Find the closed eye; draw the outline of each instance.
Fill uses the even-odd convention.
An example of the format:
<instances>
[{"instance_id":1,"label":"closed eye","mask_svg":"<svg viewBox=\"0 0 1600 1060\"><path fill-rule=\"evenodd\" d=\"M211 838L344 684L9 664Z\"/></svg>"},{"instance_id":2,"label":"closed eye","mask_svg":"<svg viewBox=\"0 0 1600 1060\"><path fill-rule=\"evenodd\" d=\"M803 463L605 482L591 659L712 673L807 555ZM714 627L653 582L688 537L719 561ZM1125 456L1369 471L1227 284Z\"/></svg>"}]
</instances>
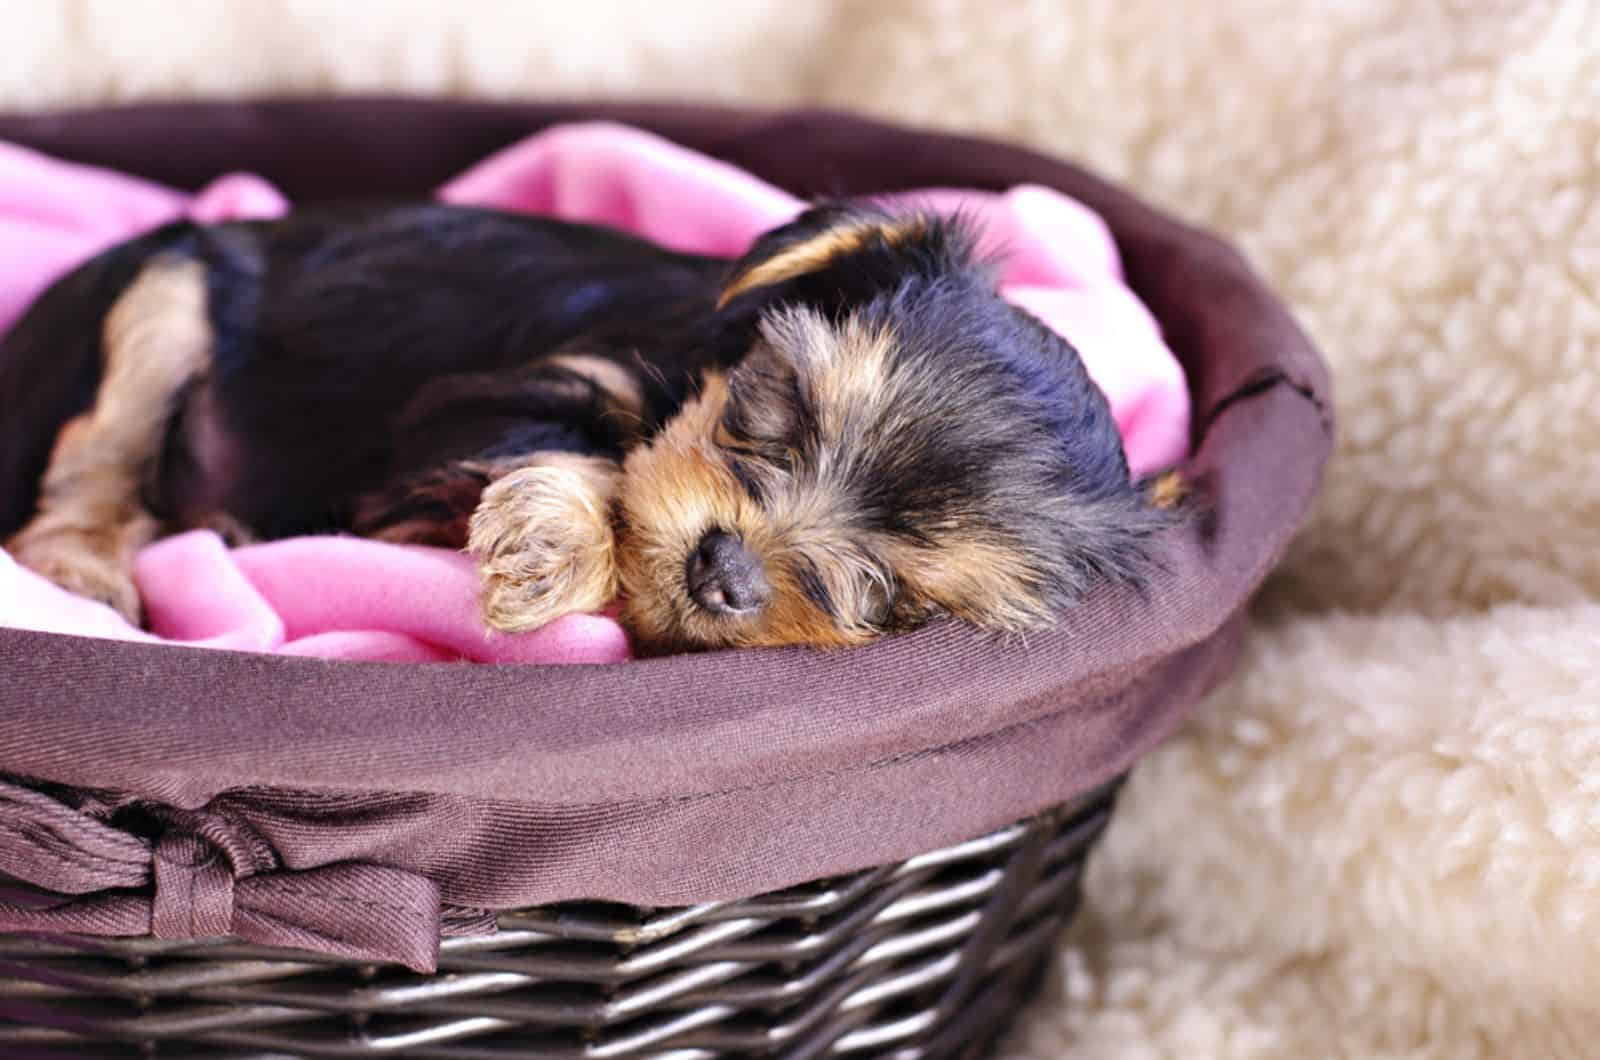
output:
<instances>
[{"instance_id":1,"label":"closed eye","mask_svg":"<svg viewBox=\"0 0 1600 1060\"><path fill-rule=\"evenodd\" d=\"M872 625L881 627L888 623L892 615L897 596L896 581L887 575L881 575L872 579L863 597L863 618Z\"/></svg>"},{"instance_id":2,"label":"closed eye","mask_svg":"<svg viewBox=\"0 0 1600 1060\"><path fill-rule=\"evenodd\" d=\"M802 591L808 599L827 615L836 617L837 613L833 599L816 568L808 561L802 560L797 571L797 580Z\"/></svg>"},{"instance_id":3,"label":"closed eye","mask_svg":"<svg viewBox=\"0 0 1600 1060\"><path fill-rule=\"evenodd\" d=\"M727 462L730 472L750 499L760 505L767 497L759 476L755 472L754 465L746 458L730 455Z\"/></svg>"}]
</instances>

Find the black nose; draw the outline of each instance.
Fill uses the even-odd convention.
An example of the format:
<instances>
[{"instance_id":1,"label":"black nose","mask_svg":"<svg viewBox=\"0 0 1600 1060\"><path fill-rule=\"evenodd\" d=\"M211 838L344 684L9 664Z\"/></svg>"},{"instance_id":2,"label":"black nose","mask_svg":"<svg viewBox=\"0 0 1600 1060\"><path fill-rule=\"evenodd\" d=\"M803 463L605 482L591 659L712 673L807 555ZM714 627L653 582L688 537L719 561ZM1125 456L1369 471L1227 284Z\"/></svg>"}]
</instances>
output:
<instances>
[{"instance_id":1,"label":"black nose","mask_svg":"<svg viewBox=\"0 0 1600 1060\"><path fill-rule=\"evenodd\" d=\"M716 615L733 615L754 612L766 604L771 591L760 561L737 536L715 529L705 535L686 562L686 579L690 595L700 607Z\"/></svg>"}]
</instances>

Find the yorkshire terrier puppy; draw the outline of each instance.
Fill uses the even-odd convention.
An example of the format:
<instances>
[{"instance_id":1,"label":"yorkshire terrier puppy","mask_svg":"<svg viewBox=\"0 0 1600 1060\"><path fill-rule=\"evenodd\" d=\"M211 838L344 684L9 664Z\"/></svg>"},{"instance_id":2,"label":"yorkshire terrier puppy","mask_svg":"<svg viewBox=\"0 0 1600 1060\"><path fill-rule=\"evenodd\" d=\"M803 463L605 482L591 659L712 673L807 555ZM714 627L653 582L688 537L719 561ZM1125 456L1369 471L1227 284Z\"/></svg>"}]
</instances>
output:
<instances>
[{"instance_id":1,"label":"yorkshire terrier puppy","mask_svg":"<svg viewBox=\"0 0 1600 1060\"><path fill-rule=\"evenodd\" d=\"M468 549L480 564L487 624L513 632L622 599L624 623L645 651L788 644L849 646L947 614L1001 632L1038 629L1100 579L1139 580L1151 566L1155 536L1172 520L1173 479L1134 483L1109 408L1069 343L1002 299L961 221L847 205L823 205L765 236L738 262L680 254L605 228L435 204L306 209L274 222L169 225L104 253L46 290L0 346L0 398L9 446L0 455L0 535L18 562L137 621L140 603L129 574L133 552L166 531L210 525L238 540L330 531Z\"/></svg>"}]
</instances>

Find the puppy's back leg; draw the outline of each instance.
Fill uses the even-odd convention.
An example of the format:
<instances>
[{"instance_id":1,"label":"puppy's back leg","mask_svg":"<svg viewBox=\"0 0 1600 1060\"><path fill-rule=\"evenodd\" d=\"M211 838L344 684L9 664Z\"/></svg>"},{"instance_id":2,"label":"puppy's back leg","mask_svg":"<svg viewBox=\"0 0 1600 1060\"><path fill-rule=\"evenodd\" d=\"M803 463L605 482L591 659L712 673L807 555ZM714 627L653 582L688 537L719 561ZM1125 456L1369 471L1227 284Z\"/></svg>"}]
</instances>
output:
<instances>
[{"instance_id":1,"label":"puppy's back leg","mask_svg":"<svg viewBox=\"0 0 1600 1060\"><path fill-rule=\"evenodd\" d=\"M177 402L187 386L208 371L212 347L203 264L186 258L163 256L152 259L119 297L106 316L102 333L103 371L93 406L61 428L43 479L36 515L5 546L18 562L71 591L108 603L131 621L139 620L140 603L130 572L134 552L157 536L160 523L145 507L143 494L161 450Z\"/></svg>"}]
</instances>

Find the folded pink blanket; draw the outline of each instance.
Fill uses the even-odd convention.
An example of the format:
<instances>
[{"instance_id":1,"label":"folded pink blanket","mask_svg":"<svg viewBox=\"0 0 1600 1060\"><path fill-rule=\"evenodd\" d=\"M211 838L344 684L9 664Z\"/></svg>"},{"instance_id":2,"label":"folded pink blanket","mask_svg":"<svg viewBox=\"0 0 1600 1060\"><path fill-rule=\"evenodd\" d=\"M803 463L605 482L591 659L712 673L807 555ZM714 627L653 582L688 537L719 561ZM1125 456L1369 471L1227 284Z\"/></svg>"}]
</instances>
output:
<instances>
[{"instance_id":1,"label":"folded pink blanket","mask_svg":"<svg viewBox=\"0 0 1600 1060\"><path fill-rule=\"evenodd\" d=\"M64 593L0 553L0 625L72 634L345 659L519 663L606 663L627 658L627 637L608 616L574 615L515 637L490 632L477 617L477 578L468 557L452 552L339 537L300 538L228 550L212 532L195 531L158 542L139 554L135 573L152 629L134 629L108 608ZM1024 186L999 194L935 189L893 197L942 211L959 208L979 222L987 248L1003 252L1002 292L1073 342L1109 399L1136 475L1174 463L1185 454L1190 405L1182 372L1149 313L1123 283L1114 243L1096 214L1050 189ZM582 124L550 128L491 157L439 189L440 200L613 225L684 251L736 257L761 233L794 217L805 204L746 173L636 129L608 124ZM280 216L290 205L270 184L251 174L227 175L191 195L111 172L67 163L0 142L0 332L55 278L113 243L182 216L209 221Z\"/></svg>"}]
</instances>

